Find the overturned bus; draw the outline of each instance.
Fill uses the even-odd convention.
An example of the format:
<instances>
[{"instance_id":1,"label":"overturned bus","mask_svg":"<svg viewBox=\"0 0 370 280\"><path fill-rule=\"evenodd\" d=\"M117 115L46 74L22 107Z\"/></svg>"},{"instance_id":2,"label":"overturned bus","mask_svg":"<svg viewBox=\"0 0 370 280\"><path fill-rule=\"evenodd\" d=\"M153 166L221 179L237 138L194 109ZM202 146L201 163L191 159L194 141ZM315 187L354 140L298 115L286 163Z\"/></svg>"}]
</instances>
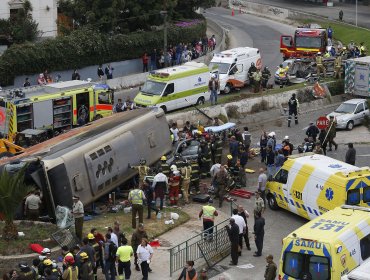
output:
<instances>
[{"instance_id":1,"label":"overturned bus","mask_svg":"<svg viewBox=\"0 0 370 280\"><path fill-rule=\"evenodd\" d=\"M139 164L140 158L144 158L149 165L153 164L164 154L170 152L172 146L167 122L164 113L161 109L140 109L119 113L99 120L89 125L74 129L49 140L26 149L24 153L14 157L0 160L0 168L14 173L27 163L26 179L39 187L43 194L43 202L50 217L55 217L55 209L58 205L72 207L72 196L77 195L86 206L121 185L137 173L128 167L128 163L134 165Z\"/></svg>"}]
</instances>

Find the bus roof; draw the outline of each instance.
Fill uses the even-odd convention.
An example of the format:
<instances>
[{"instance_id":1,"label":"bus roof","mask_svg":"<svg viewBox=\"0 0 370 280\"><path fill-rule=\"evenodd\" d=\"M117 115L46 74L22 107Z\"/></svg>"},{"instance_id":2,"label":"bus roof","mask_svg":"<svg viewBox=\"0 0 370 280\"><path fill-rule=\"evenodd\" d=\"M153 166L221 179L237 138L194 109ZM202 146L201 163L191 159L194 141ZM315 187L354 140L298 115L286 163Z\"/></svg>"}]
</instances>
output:
<instances>
[{"instance_id":1,"label":"bus roof","mask_svg":"<svg viewBox=\"0 0 370 280\"><path fill-rule=\"evenodd\" d=\"M364 167L360 168L332 158L323 155L311 153L303 153L290 156L289 157L285 164L286 165L297 169L301 169L307 167L314 168L314 172L327 174L334 175L338 176L342 178L350 178L354 177L358 178L360 173L366 173L363 175L370 176L370 171L369 167Z\"/></svg>"},{"instance_id":2,"label":"bus roof","mask_svg":"<svg viewBox=\"0 0 370 280\"><path fill-rule=\"evenodd\" d=\"M77 80L68 81L55 83L44 85L40 85L28 87L18 88L8 90L0 92L0 99L9 100L20 100L42 95L59 93L76 89L79 89L84 87L88 88L92 86L100 86L103 88L110 88L106 85L100 85L96 83L92 82ZM10 94L15 92L20 90L24 95L23 97L17 96L13 96Z\"/></svg>"},{"instance_id":3,"label":"bus roof","mask_svg":"<svg viewBox=\"0 0 370 280\"><path fill-rule=\"evenodd\" d=\"M300 239L323 242L331 242L339 238L348 231L352 231L361 223L365 223L370 224L370 209L362 207L354 206L341 206L329 211L305 224L288 235L288 237L293 238ZM329 228L330 227L325 227L326 224L334 225Z\"/></svg>"},{"instance_id":4,"label":"bus roof","mask_svg":"<svg viewBox=\"0 0 370 280\"><path fill-rule=\"evenodd\" d=\"M173 67L170 67L158 70L151 71L149 74L149 78L154 80L163 81L173 80L178 78L185 77L198 74L209 72L209 70L208 66L203 63L195 62L187 62L185 64Z\"/></svg>"}]
</instances>

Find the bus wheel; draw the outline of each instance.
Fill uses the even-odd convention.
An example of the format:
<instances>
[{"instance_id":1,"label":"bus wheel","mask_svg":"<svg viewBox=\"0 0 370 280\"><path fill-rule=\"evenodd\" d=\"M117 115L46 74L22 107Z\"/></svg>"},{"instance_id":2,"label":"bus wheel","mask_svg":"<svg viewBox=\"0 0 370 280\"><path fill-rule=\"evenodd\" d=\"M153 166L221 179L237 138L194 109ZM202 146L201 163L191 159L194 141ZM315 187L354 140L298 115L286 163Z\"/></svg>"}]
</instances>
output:
<instances>
[{"instance_id":1,"label":"bus wheel","mask_svg":"<svg viewBox=\"0 0 370 280\"><path fill-rule=\"evenodd\" d=\"M94 121L97 120L101 119L102 117L103 119L102 115L99 114L94 117Z\"/></svg>"},{"instance_id":2,"label":"bus wheel","mask_svg":"<svg viewBox=\"0 0 370 280\"><path fill-rule=\"evenodd\" d=\"M202 105L206 102L205 101L204 97L200 97L200 99L199 97L196 103L196 105Z\"/></svg>"},{"instance_id":3,"label":"bus wheel","mask_svg":"<svg viewBox=\"0 0 370 280\"><path fill-rule=\"evenodd\" d=\"M267 197L269 208L272 210L278 210L279 206L277 204L275 197L271 194L270 193Z\"/></svg>"},{"instance_id":4,"label":"bus wheel","mask_svg":"<svg viewBox=\"0 0 370 280\"><path fill-rule=\"evenodd\" d=\"M163 110L166 115L167 111L166 106L161 106L160 108Z\"/></svg>"},{"instance_id":5,"label":"bus wheel","mask_svg":"<svg viewBox=\"0 0 370 280\"><path fill-rule=\"evenodd\" d=\"M4 152L0 153L0 159L5 158L9 158L14 156L14 154L9 152Z\"/></svg>"}]
</instances>

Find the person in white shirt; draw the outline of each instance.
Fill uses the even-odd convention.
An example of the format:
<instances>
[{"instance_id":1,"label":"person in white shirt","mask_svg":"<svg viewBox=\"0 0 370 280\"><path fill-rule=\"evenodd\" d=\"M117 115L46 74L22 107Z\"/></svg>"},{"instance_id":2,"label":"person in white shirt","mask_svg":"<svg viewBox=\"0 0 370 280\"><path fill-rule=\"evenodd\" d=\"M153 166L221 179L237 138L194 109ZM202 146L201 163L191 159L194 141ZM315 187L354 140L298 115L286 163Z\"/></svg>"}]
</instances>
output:
<instances>
[{"instance_id":1,"label":"person in white shirt","mask_svg":"<svg viewBox=\"0 0 370 280\"><path fill-rule=\"evenodd\" d=\"M143 277L143 280L148 280L149 265L151 261L153 255L153 251L152 247L148 244L148 240L145 238L143 238L141 244L138 246L137 251L138 260L140 264Z\"/></svg>"},{"instance_id":2,"label":"person in white shirt","mask_svg":"<svg viewBox=\"0 0 370 280\"><path fill-rule=\"evenodd\" d=\"M173 142L177 142L179 139L179 131L177 127L177 124L175 123L173 123L170 129L171 132L173 136Z\"/></svg>"},{"instance_id":3,"label":"person in white shirt","mask_svg":"<svg viewBox=\"0 0 370 280\"><path fill-rule=\"evenodd\" d=\"M154 176L153 183L152 182L153 195L153 199L155 202L156 203L158 197L160 200L160 210L162 210L163 209L164 197L167 190L168 183L168 179L166 175L162 173L162 168L160 168L158 169L159 173L158 174Z\"/></svg>"},{"instance_id":4,"label":"person in white shirt","mask_svg":"<svg viewBox=\"0 0 370 280\"><path fill-rule=\"evenodd\" d=\"M213 178L220 169L221 165L220 163L216 163L211 167L210 172L211 178Z\"/></svg>"},{"instance_id":5,"label":"person in white shirt","mask_svg":"<svg viewBox=\"0 0 370 280\"><path fill-rule=\"evenodd\" d=\"M118 236L114 233L112 228L110 227L108 227L108 232L111 236L110 240L117 246L117 248L119 247Z\"/></svg>"},{"instance_id":6,"label":"person in white shirt","mask_svg":"<svg viewBox=\"0 0 370 280\"><path fill-rule=\"evenodd\" d=\"M233 216L232 214L231 218L234 219L236 224L238 225L239 229L239 243L240 249L242 248L243 236L246 230L246 224L244 218L239 215L238 214L238 209L233 209ZM241 256L241 250L239 253L239 256Z\"/></svg>"}]
</instances>

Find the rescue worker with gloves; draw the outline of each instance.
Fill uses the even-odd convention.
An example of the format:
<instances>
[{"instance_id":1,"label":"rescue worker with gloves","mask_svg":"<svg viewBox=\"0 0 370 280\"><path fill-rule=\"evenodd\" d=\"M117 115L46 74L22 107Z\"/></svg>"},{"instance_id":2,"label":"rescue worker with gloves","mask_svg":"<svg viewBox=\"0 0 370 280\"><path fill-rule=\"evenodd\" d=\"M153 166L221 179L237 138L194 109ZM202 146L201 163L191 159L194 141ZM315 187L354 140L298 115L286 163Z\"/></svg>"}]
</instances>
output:
<instances>
[{"instance_id":1,"label":"rescue worker with gloves","mask_svg":"<svg viewBox=\"0 0 370 280\"><path fill-rule=\"evenodd\" d=\"M295 93L293 93L291 98L290 98L288 102L289 110L288 123L288 127L290 127L292 116L293 114L295 117L295 124L298 124L298 113L299 103Z\"/></svg>"}]
</instances>

